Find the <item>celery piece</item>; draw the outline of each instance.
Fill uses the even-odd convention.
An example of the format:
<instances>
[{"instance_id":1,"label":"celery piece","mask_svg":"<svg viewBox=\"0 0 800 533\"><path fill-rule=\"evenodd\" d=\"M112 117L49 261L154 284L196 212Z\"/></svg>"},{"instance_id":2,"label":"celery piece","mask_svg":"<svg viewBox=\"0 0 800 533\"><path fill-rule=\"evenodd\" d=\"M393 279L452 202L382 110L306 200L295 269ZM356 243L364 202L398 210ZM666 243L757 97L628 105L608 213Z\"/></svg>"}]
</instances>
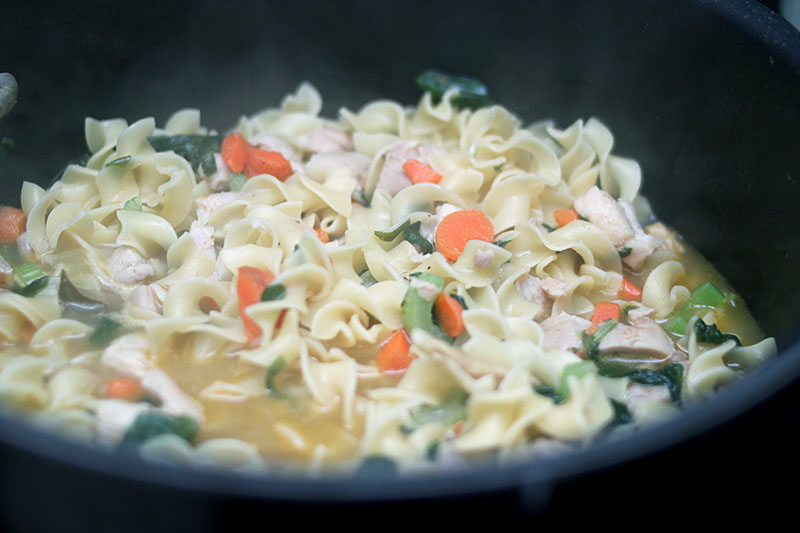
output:
<instances>
[{"instance_id":1,"label":"celery piece","mask_svg":"<svg viewBox=\"0 0 800 533\"><path fill-rule=\"evenodd\" d=\"M582 362L573 363L565 366L562 372L560 388L560 397L564 399L568 398L569 394L568 379L571 375L579 379L584 377L592 371L593 364L589 361L580 361Z\"/></svg>"},{"instance_id":2,"label":"celery piece","mask_svg":"<svg viewBox=\"0 0 800 533\"><path fill-rule=\"evenodd\" d=\"M229 187L230 191L237 192L241 191L247 181L247 177L240 173L232 173L229 178Z\"/></svg>"},{"instance_id":3,"label":"celery piece","mask_svg":"<svg viewBox=\"0 0 800 533\"><path fill-rule=\"evenodd\" d=\"M710 282L704 282L694 289L688 302L669 319L665 326L667 330L673 333L682 335L685 334L688 321L701 309L712 309L717 307L726 301L726 295Z\"/></svg>"},{"instance_id":4,"label":"celery piece","mask_svg":"<svg viewBox=\"0 0 800 533\"><path fill-rule=\"evenodd\" d=\"M404 328L410 333L415 328L421 329L441 339L450 341L450 337L445 334L434 322L433 317L433 308L435 298L429 300L420 295L417 289L410 285L406 292L401 307ZM440 291L443 289L444 283L443 279L438 275L427 273L423 273L415 278L421 281L433 284Z\"/></svg>"},{"instance_id":5,"label":"celery piece","mask_svg":"<svg viewBox=\"0 0 800 533\"><path fill-rule=\"evenodd\" d=\"M37 266L31 263L24 263L14 268L16 275L23 287L25 287L40 279L47 277L47 275L40 270Z\"/></svg>"},{"instance_id":6,"label":"celery piece","mask_svg":"<svg viewBox=\"0 0 800 533\"><path fill-rule=\"evenodd\" d=\"M141 199L137 196L135 196L126 201L122 209L128 211L133 211L142 212L142 204Z\"/></svg>"}]
</instances>

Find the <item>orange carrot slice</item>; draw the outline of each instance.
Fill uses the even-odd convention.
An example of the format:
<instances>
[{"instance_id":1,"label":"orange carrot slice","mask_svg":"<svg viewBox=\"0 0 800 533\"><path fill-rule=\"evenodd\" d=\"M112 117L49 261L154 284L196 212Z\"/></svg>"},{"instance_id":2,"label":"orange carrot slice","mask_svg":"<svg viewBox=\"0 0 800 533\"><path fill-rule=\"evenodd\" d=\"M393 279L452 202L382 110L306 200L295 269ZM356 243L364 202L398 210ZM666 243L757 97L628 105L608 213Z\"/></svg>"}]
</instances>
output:
<instances>
[{"instance_id":1,"label":"orange carrot slice","mask_svg":"<svg viewBox=\"0 0 800 533\"><path fill-rule=\"evenodd\" d=\"M264 290L274 279L274 275L267 270L254 267L245 266L238 269L237 291L239 300L239 308L249 343L251 343L261 335L262 330L245 311L247 307L261 301L261 297Z\"/></svg>"},{"instance_id":2,"label":"orange carrot slice","mask_svg":"<svg viewBox=\"0 0 800 533\"><path fill-rule=\"evenodd\" d=\"M623 279L622 286L619 294L621 299L632 300L640 300L642 296L642 291L635 285L631 282L624 278Z\"/></svg>"},{"instance_id":3,"label":"orange carrot slice","mask_svg":"<svg viewBox=\"0 0 800 533\"><path fill-rule=\"evenodd\" d=\"M124 400L132 402L140 399L143 395L143 390L139 382L135 380L123 378L114 378L109 381L106 387L106 397Z\"/></svg>"},{"instance_id":4,"label":"orange carrot slice","mask_svg":"<svg viewBox=\"0 0 800 533\"><path fill-rule=\"evenodd\" d=\"M326 243L330 242L330 237L328 233L320 228L314 228L314 230L317 235L319 239L322 243Z\"/></svg>"},{"instance_id":5,"label":"orange carrot slice","mask_svg":"<svg viewBox=\"0 0 800 533\"><path fill-rule=\"evenodd\" d=\"M18 237L25 231L26 217L21 210L10 206L3 206L0 210L0 244L4 245L15 244Z\"/></svg>"},{"instance_id":6,"label":"orange carrot slice","mask_svg":"<svg viewBox=\"0 0 800 533\"><path fill-rule=\"evenodd\" d=\"M557 209L554 213L554 217L559 227L562 227L579 218L576 209Z\"/></svg>"},{"instance_id":7,"label":"orange carrot slice","mask_svg":"<svg viewBox=\"0 0 800 533\"><path fill-rule=\"evenodd\" d=\"M413 184L426 183L432 183L436 184L440 182L443 176L429 166L424 164L417 160L413 159L408 159L403 165L403 169L409 177Z\"/></svg>"},{"instance_id":8,"label":"orange carrot slice","mask_svg":"<svg viewBox=\"0 0 800 533\"><path fill-rule=\"evenodd\" d=\"M261 174L269 174L281 181L285 181L293 173L291 164L280 152L263 150L256 148L252 148L247 154L246 162L243 169L244 175L249 178Z\"/></svg>"},{"instance_id":9,"label":"orange carrot slice","mask_svg":"<svg viewBox=\"0 0 800 533\"><path fill-rule=\"evenodd\" d=\"M487 242L491 242L494 236L493 224L487 215L478 209L466 209L453 212L445 217L439 224L436 230L435 239L438 250L447 259L454 261L462 254L467 243L472 240L479 240Z\"/></svg>"},{"instance_id":10,"label":"orange carrot slice","mask_svg":"<svg viewBox=\"0 0 800 533\"><path fill-rule=\"evenodd\" d=\"M465 329L462 316L463 308L457 300L448 294L441 292L436 298L434 304L434 313L440 328L449 336L455 338L464 333Z\"/></svg>"},{"instance_id":11,"label":"orange carrot slice","mask_svg":"<svg viewBox=\"0 0 800 533\"><path fill-rule=\"evenodd\" d=\"M410 365L412 358L409 353L410 347L410 343L404 331L402 329L395 331L382 345L377 360L377 367L382 372L405 370Z\"/></svg>"},{"instance_id":12,"label":"orange carrot slice","mask_svg":"<svg viewBox=\"0 0 800 533\"><path fill-rule=\"evenodd\" d=\"M228 135L223 141L221 145L221 157L232 172L241 173L245 166L248 153L251 149L251 145L244 138L241 134L235 132Z\"/></svg>"},{"instance_id":13,"label":"orange carrot slice","mask_svg":"<svg viewBox=\"0 0 800 533\"><path fill-rule=\"evenodd\" d=\"M600 302L595 307L594 313L591 318L592 323L599 324L606 321L606 320L615 319L619 320L621 315L620 305L610 302Z\"/></svg>"}]
</instances>

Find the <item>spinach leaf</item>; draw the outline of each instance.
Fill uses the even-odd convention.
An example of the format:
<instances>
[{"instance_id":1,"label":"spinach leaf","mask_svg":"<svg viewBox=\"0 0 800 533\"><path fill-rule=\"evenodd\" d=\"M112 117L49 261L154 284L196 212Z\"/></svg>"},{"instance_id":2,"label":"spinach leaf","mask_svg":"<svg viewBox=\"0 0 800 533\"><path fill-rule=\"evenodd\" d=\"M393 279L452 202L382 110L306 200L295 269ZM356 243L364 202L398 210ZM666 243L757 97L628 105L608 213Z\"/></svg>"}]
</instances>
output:
<instances>
[{"instance_id":1,"label":"spinach leaf","mask_svg":"<svg viewBox=\"0 0 800 533\"><path fill-rule=\"evenodd\" d=\"M195 171L202 166L203 171L206 175L210 175L217 171L214 154L220 151L222 139L219 135L194 135L184 134L182 135L160 135L148 137L148 141L155 150L159 152L172 151L187 160Z\"/></svg>"},{"instance_id":2,"label":"spinach leaf","mask_svg":"<svg viewBox=\"0 0 800 533\"><path fill-rule=\"evenodd\" d=\"M504 248L514 239L509 238L509 239L494 241L496 242L492 243L502 248Z\"/></svg>"},{"instance_id":3,"label":"spinach leaf","mask_svg":"<svg viewBox=\"0 0 800 533\"><path fill-rule=\"evenodd\" d=\"M620 257L620 258L624 258L628 256L632 253L632 248L628 247L623 247L618 249L617 250Z\"/></svg>"},{"instance_id":4,"label":"spinach leaf","mask_svg":"<svg viewBox=\"0 0 800 533\"><path fill-rule=\"evenodd\" d=\"M546 223L542 223L541 225L549 232L551 233L557 229L557 228L554 227Z\"/></svg>"},{"instance_id":5,"label":"spinach leaf","mask_svg":"<svg viewBox=\"0 0 800 533\"><path fill-rule=\"evenodd\" d=\"M434 70L428 70L417 76L416 83L420 90L431 93L434 101L439 102L447 91L454 88L458 90L458 94L451 98L451 103L459 109L467 108L472 109L486 106L491 104L486 87L479 81L469 77L453 75Z\"/></svg>"},{"instance_id":6,"label":"spinach leaf","mask_svg":"<svg viewBox=\"0 0 800 533\"><path fill-rule=\"evenodd\" d=\"M285 298L286 294L286 288L283 284L279 283L274 283L267 286L262 293L261 298L262 302L278 300Z\"/></svg>"},{"instance_id":7,"label":"spinach leaf","mask_svg":"<svg viewBox=\"0 0 800 533\"><path fill-rule=\"evenodd\" d=\"M266 388L269 393L277 397L282 397L285 395L276 388L275 381L276 377L286 365L286 360L281 356L280 356L272 362L268 368L266 379Z\"/></svg>"},{"instance_id":8,"label":"spinach leaf","mask_svg":"<svg viewBox=\"0 0 800 533\"><path fill-rule=\"evenodd\" d=\"M198 431L198 423L192 419L184 416L171 416L159 413L141 413L125 433L121 442L121 447L131 447L139 445L157 436L168 434L176 435L190 443L194 441Z\"/></svg>"},{"instance_id":9,"label":"spinach leaf","mask_svg":"<svg viewBox=\"0 0 800 533\"><path fill-rule=\"evenodd\" d=\"M602 364L602 361L598 366L598 374L605 377L610 377L617 378L626 377L636 383L647 385L657 385L666 386L670 392L671 399L675 404L680 403L680 396L683 380L683 367L676 363L670 363L656 370L643 369L639 369L620 364Z\"/></svg>"},{"instance_id":10,"label":"spinach leaf","mask_svg":"<svg viewBox=\"0 0 800 533\"><path fill-rule=\"evenodd\" d=\"M426 239L420 233L421 222L419 221L410 225L403 230L403 239L409 242L413 245L418 248L420 253L425 254L433 253L433 245Z\"/></svg>"},{"instance_id":11,"label":"spinach leaf","mask_svg":"<svg viewBox=\"0 0 800 533\"><path fill-rule=\"evenodd\" d=\"M554 387L547 385L538 385L534 387L534 391L539 394L547 397L553 399L554 403L558 404L562 403L565 399L556 391Z\"/></svg>"},{"instance_id":12,"label":"spinach leaf","mask_svg":"<svg viewBox=\"0 0 800 533\"><path fill-rule=\"evenodd\" d=\"M119 336L122 328L122 324L108 317L103 317L100 321L97 327L90 337L89 341L91 345L97 348L101 348L106 346Z\"/></svg>"},{"instance_id":13,"label":"spinach leaf","mask_svg":"<svg viewBox=\"0 0 800 533\"><path fill-rule=\"evenodd\" d=\"M738 347L742 345L740 340L735 334L730 334L722 333L715 324L706 325L703 320L698 318L694 326L698 341L701 342L710 343L719 345L729 340L735 341Z\"/></svg>"},{"instance_id":14,"label":"spinach leaf","mask_svg":"<svg viewBox=\"0 0 800 533\"><path fill-rule=\"evenodd\" d=\"M443 403L436 405L424 405L416 408L411 411L412 425L401 427L401 431L407 434L411 433L418 428L426 424L433 423L438 423L449 426L466 419L467 414L466 407L466 403L469 396L466 392L460 389L454 389L448 396Z\"/></svg>"},{"instance_id":15,"label":"spinach leaf","mask_svg":"<svg viewBox=\"0 0 800 533\"><path fill-rule=\"evenodd\" d=\"M121 157L111 161L105 165L106 167L117 166L125 166L131 160L131 156L129 155L127 156Z\"/></svg>"},{"instance_id":16,"label":"spinach leaf","mask_svg":"<svg viewBox=\"0 0 800 533\"><path fill-rule=\"evenodd\" d=\"M615 328L618 322L617 319L609 319L602 323L594 334L590 335L585 331L581 331L581 335L585 352L588 359L595 360L599 352L599 345L603 338Z\"/></svg>"},{"instance_id":17,"label":"spinach leaf","mask_svg":"<svg viewBox=\"0 0 800 533\"><path fill-rule=\"evenodd\" d=\"M633 422L633 418L625 404L617 401L613 399L609 399L611 404L614 412L614 417L610 423L610 427L613 427Z\"/></svg>"},{"instance_id":18,"label":"spinach leaf","mask_svg":"<svg viewBox=\"0 0 800 533\"><path fill-rule=\"evenodd\" d=\"M397 475L397 466L391 458L381 455L372 455L364 458L354 474L359 477L393 477Z\"/></svg>"},{"instance_id":19,"label":"spinach leaf","mask_svg":"<svg viewBox=\"0 0 800 533\"><path fill-rule=\"evenodd\" d=\"M393 240L402 233L409 227L410 223L410 219L405 219L405 220L391 228L384 231L374 231L374 235L385 242L389 242Z\"/></svg>"}]
</instances>

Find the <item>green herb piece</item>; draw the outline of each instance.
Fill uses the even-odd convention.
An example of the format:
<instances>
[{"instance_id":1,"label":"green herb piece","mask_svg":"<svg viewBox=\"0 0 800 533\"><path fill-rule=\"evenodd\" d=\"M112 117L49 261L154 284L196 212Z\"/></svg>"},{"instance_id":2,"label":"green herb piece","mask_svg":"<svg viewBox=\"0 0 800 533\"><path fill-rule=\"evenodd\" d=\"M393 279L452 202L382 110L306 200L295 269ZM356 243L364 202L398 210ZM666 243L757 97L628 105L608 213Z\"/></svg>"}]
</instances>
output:
<instances>
[{"instance_id":1,"label":"green herb piece","mask_svg":"<svg viewBox=\"0 0 800 533\"><path fill-rule=\"evenodd\" d=\"M237 192L241 191L247 181L247 177L240 173L232 173L229 178L229 187L230 191Z\"/></svg>"},{"instance_id":2,"label":"green herb piece","mask_svg":"<svg viewBox=\"0 0 800 533\"><path fill-rule=\"evenodd\" d=\"M435 461L440 447L440 442L437 440L433 440L427 445L425 452L425 456L428 461Z\"/></svg>"},{"instance_id":3,"label":"green herb piece","mask_svg":"<svg viewBox=\"0 0 800 533\"><path fill-rule=\"evenodd\" d=\"M176 233L177 238L179 238L185 234L189 232L187 231L189 230L183 229L179 231Z\"/></svg>"},{"instance_id":4,"label":"green herb piece","mask_svg":"<svg viewBox=\"0 0 800 533\"><path fill-rule=\"evenodd\" d=\"M586 222L590 222L588 218L579 213L577 213L577 215L578 219Z\"/></svg>"},{"instance_id":5,"label":"green herb piece","mask_svg":"<svg viewBox=\"0 0 800 533\"><path fill-rule=\"evenodd\" d=\"M685 334L688 321L698 312L704 309L713 309L721 305L725 302L727 297L715 286L710 282L705 282L695 288L688 302L669 319L665 327L670 332L681 335Z\"/></svg>"},{"instance_id":6,"label":"green herb piece","mask_svg":"<svg viewBox=\"0 0 800 533\"><path fill-rule=\"evenodd\" d=\"M129 154L128 156L124 156L111 161L104 166L108 167L119 166L121 167L127 165L127 163L131 160L131 156Z\"/></svg>"},{"instance_id":7,"label":"green herb piece","mask_svg":"<svg viewBox=\"0 0 800 533\"><path fill-rule=\"evenodd\" d=\"M504 248L514 239L509 238L501 241L499 240L494 242L493 244L502 248Z\"/></svg>"},{"instance_id":8,"label":"green herb piece","mask_svg":"<svg viewBox=\"0 0 800 533\"><path fill-rule=\"evenodd\" d=\"M275 383L275 379L276 377L286 365L286 360L281 356L280 356L272 362L268 368L266 379L266 389L271 395L278 396L283 396L283 393L276 388Z\"/></svg>"},{"instance_id":9,"label":"green herb piece","mask_svg":"<svg viewBox=\"0 0 800 533\"><path fill-rule=\"evenodd\" d=\"M17 246L12 244L7 245L0 245L0 255L10 266L15 267L20 265L25 262L21 255Z\"/></svg>"},{"instance_id":10,"label":"green herb piece","mask_svg":"<svg viewBox=\"0 0 800 533\"><path fill-rule=\"evenodd\" d=\"M469 395L464 391L460 389L454 389L447 397L443 403L436 405L424 405L416 408L411 411L412 425L406 426L400 430L405 433L409 433L426 424L437 423L449 426L466 419L467 414L466 405Z\"/></svg>"},{"instance_id":11,"label":"green herb piece","mask_svg":"<svg viewBox=\"0 0 800 533\"><path fill-rule=\"evenodd\" d=\"M643 369L639 369L621 364L602 364L602 361L598 366L598 374L605 377L620 378L625 377L636 383L648 385L660 385L665 386L669 389L672 401L679 404L681 390L683 379L683 367L676 363L670 363L656 370Z\"/></svg>"},{"instance_id":12,"label":"green herb piece","mask_svg":"<svg viewBox=\"0 0 800 533\"><path fill-rule=\"evenodd\" d=\"M504 165L504 163L500 163L502 164L497 165L494 167L493 168L494 171L498 173L501 172Z\"/></svg>"},{"instance_id":13,"label":"green herb piece","mask_svg":"<svg viewBox=\"0 0 800 533\"><path fill-rule=\"evenodd\" d=\"M39 292L45 288L49 282L49 277L45 276L34 281L27 285L23 286L15 286L12 290L16 293L20 295L28 298L32 298L36 296Z\"/></svg>"},{"instance_id":14,"label":"green herb piece","mask_svg":"<svg viewBox=\"0 0 800 533\"><path fill-rule=\"evenodd\" d=\"M409 242L413 245L418 248L419 252L423 254L428 254L433 252L433 245L426 239L420 233L421 222L419 221L410 225L403 230L403 239Z\"/></svg>"},{"instance_id":15,"label":"green herb piece","mask_svg":"<svg viewBox=\"0 0 800 533\"><path fill-rule=\"evenodd\" d=\"M40 270L37 266L31 263L24 263L14 268L15 273L22 286L25 287L36 281L48 276Z\"/></svg>"},{"instance_id":16,"label":"green herb piece","mask_svg":"<svg viewBox=\"0 0 800 533\"><path fill-rule=\"evenodd\" d=\"M267 286L262 293L261 298L262 302L278 300L284 299L286 295L286 288L283 284L279 283L274 283Z\"/></svg>"},{"instance_id":17,"label":"green herb piece","mask_svg":"<svg viewBox=\"0 0 800 533\"><path fill-rule=\"evenodd\" d=\"M62 313L62 317L77 320L86 324L93 325L97 321L97 317L107 314L110 310L104 303L88 298L78 291L76 287L71 283L64 272L62 271L59 288L59 299L61 303Z\"/></svg>"},{"instance_id":18,"label":"green herb piece","mask_svg":"<svg viewBox=\"0 0 800 533\"><path fill-rule=\"evenodd\" d=\"M610 423L610 427L613 427L633 422L633 418L627 407L624 403L617 401L613 399L609 399L611 404L614 412L614 417Z\"/></svg>"},{"instance_id":19,"label":"green herb piece","mask_svg":"<svg viewBox=\"0 0 800 533\"><path fill-rule=\"evenodd\" d=\"M374 235L380 239L386 242L391 242L407 229L411 224L409 219L405 219L405 220L388 229L384 231L374 231Z\"/></svg>"},{"instance_id":20,"label":"green herb piece","mask_svg":"<svg viewBox=\"0 0 800 533\"><path fill-rule=\"evenodd\" d=\"M559 404L563 402L564 398L556 391L554 387L547 385L538 385L534 387L534 391L538 394L545 396L552 399L554 403Z\"/></svg>"},{"instance_id":21,"label":"green herb piece","mask_svg":"<svg viewBox=\"0 0 800 533\"><path fill-rule=\"evenodd\" d=\"M175 435L191 443L195 440L198 430L198 425L196 421L188 417L182 416L171 416L159 413L141 413L125 433L121 443L121 447L132 447L140 445L157 436L169 434Z\"/></svg>"},{"instance_id":22,"label":"green herb piece","mask_svg":"<svg viewBox=\"0 0 800 533\"><path fill-rule=\"evenodd\" d=\"M456 294L451 294L450 296L456 300L462 307L465 311L468 307L463 297L460 296Z\"/></svg>"},{"instance_id":23,"label":"green herb piece","mask_svg":"<svg viewBox=\"0 0 800 533\"><path fill-rule=\"evenodd\" d=\"M172 151L187 160L193 169L197 169L202 166L203 172L207 175L213 174L216 170L214 154L220 151L222 139L219 135L159 135L148 137L148 141L155 150L159 152Z\"/></svg>"},{"instance_id":24,"label":"green herb piece","mask_svg":"<svg viewBox=\"0 0 800 533\"><path fill-rule=\"evenodd\" d=\"M451 103L459 109L467 108L472 109L492 105L486 87L480 82L472 78L448 74L434 70L428 70L417 76L416 83L420 90L431 93L434 101L438 102L449 89L458 89L457 95L451 98Z\"/></svg>"},{"instance_id":25,"label":"green herb piece","mask_svg":"<svg viewBox=\"0 0 800 533\"><path fill-rule=\"evenodd\" d=\"M629 312L638 308L638 306L634 305L625 305L621 310L621 318L620 316L621 321L626 322L627 322L628 318Z\"/></svg>"},{"instance_id":26,"label":"green herb piece","mask_svg":"<svg viewBox=\"0 0 800 533\"><path fill-rule=\"evenodd\" d=\"M424 298L413 285L409 285L401 305L403 324L406 330L410 333L413 329L418 328L423 330L441 339L450 341L450 337L445 334L434 322L433 317L433 309L435 297L431 300ZM443 278L435 274L423 273L416 278L423 282L432 283L440 292L444 285Z\"/></svg>"},{"instance_id":27,"label":"green herb piece","mask_svg":"<svg viewBox=\"0 0 800 533\"><path fill-rule=\"evenodd\" d=\"M581 335L585 352L588 359L593 360L597 357L599 350L599 345L603 338L615 328L618 322L617 319L610 319L603 322L592 336L584 331L581 332Z\"/></svg>"},{"instance_id":28,"label":"green herb piece","mask_svg":"<svg viewBox=\"0 0 800 533\"><path fill-rule=\"evenodd\" d=\"M708 325L701 319L697 319L694 325L696 335L699 342L705 342L719 345L729 340L735 341L738 347L742 345L740 340L736 335L730 334L722 333L715 324Z\"/></svg>"},{"instance_id":29,"label":"green herb piece","mask_svg":"<svg viewBox=\"0 0 800 533\"><path fill-rule=\"evenodd\" d=\"M556 230L556 228L546 223L542 223L541 225L549 232L551 233Z\"/></svg>"},{"instance_id":30,"label":"green herb piece","mask_svg":"<svg viewBox=\"0 0 800 533\"><path fill-rule=\"evenodd\" d=\"M137 196L135 196L126 201L122 209L128 211L133 211L142 212L142 204L141 199Z\"/></svg>"},{"instance_id":31,"label":"green herb piece","mask_svg":"<svg viewBox=\"0 0 800 533\"><path fill-rule=\"evenodd\" d=\"M620 257L624 258L628 256L632 253L632 248L628 247L622 247L617 250Z\"/></svg>"},{"instance_id":32,"label":"green herb piece","mask_svg":"<svg viewBox=\"0 0 800 533\"><path fill-rule=\"evenodd\" d=\"M565 400L569 397L568 377L573 377L580 379L587 375L593 371L594 365L589 361L580 361L582 362L573 363L565 366L562 372L560 387L559 396Z\"/></svg>"},{"instance_id":33,"label":"green herb piece","mask_svg":"<svg viewBox=\"0 0 800 533\"><path fill-rule=\"evenodd\" d=\"M98 326L92 334L89 339L91 345L97 348L105 347L121 334L122 324L114 320L104 316L100 321Z\"/></svg>"}]
</instances>

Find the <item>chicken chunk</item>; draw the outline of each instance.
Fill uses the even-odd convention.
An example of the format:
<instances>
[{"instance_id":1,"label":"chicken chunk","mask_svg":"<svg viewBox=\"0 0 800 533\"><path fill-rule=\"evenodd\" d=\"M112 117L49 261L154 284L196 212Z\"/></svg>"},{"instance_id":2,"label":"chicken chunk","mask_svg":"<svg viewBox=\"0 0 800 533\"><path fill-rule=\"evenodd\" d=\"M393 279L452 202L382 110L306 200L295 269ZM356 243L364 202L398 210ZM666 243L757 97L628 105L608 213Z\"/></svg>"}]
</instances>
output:
<instances>
[{"instance_id":1,"label":"chicken chunk","mask_svg":"<svg viewBox=\"0 0 800 533\"><path fill-rule=\"evenodd\" d=\"M413 184L403 168L403 164L410 159L415 159L430 166L432 156L442 152L440 148L411 141L398 141L392 145L386 153L385 159L376 188L384 190L392 197L406 187Z\"/></svg>"},{"instance_id":2,"label":"chicken chunk","mask_svg":"<svg viewBox=\"0 0 800 533\"><path fill-rule=\"evenodd\" d=\"M544 337L542 347L546 350L562 350L566 351L570 350L575 351L580 350L583 346L583 342L579 333L584 331L592 325L590 321L583 318L562 312L543 321L541 325L544 331Z\"/></svg>"},{"instance_id":3,"label":"chicken chunk","mask_svg":"<svg viewBox=\"0 0 800 533\"><path fill-rule=\"evenodd\" d=\"M634 353L651 355L662 360L671 356L673 352L673 342L667 334L653 319L643 318L630 325L618 324L600 342L599 347L600 353Z\"/></svg>"},{"instance_id":4,"label":"chicken chunk","mask_svg":"<svg viewBox=\"0 0 800 533\"><path fill-rule=\"evenodd\" d=\"M164 297L166 292L164 288L157 284L143 285L138 286L131 292L129 301L133 305L145 308L156 312L160 312L162 307Z\"/></svg>"},{"instance_id":5,"label":"chicken chunk","mask_svg":"<svg viewBox=\"0 0 800 533\"><path fill-rule=\"evenodd\" d=\"M303 135L298 138L298 143L304 150L312 152L321 152L350 151L354 148L350 135L344 131L330 127L324 127L324 126Z\"/></svg>"},{"instance_id":6,"label":"chicken chunk","mask_svg":"<svg viewBox=\"0 0 800 533\"><path fill-rule=\"evenodd\" d=\"M108 260L107 267L109 273L114 280L120 283L130 284L134 284L153 276L156 272L156 268L137 252L134 248L123 246L114 251Z\"/></svg>"},{"instance_id":7,"label":"chicken chunk","mask_svg":"<svg viewBox=\"0 0 800 533\"><path fill-rule=\"evenodd\" d=\"M145 403L131 403L123 400L113 399L102 399L95 402L95 414L96 418L95 429L97 439L100 443L111 446L119 443L127 430L139 415L152 409L150 405Z\"/></svg>"},{"instance_id":8,"label":"chicken chunk","mask_svg":"<svg viewBox=\"0 0 800 533\"><path fill-rule=\"evenodd\" d=\"M656 249L660 244L660 240L655 237L644 232L637 218L633 205L629 202L625 200L619 200L619 204L634 231L634 236L625 242L625 247L630 249L630 253L623 258L623 262L635 270L639 270L643 267L646 260Z\"/></svg>"},{"instance_id":9,"label":"chicken chunk","mask_svg":"<svg viewBox=\"0 0 800 533\"><path fill-rule=\"evenodd\" d=\"M248 196L248 193L242 192L218 192L195 200L198 207L196 214L198 224L207 224L211 215L216 209Z\"/></svg>"},{"instance_id":10,"label":"chicken chunk","mask_svg":"<svg viewBox=\"0 0 800 533\"><path fill-rule=\"evenodd\" d=\"M622 247L630 239L634 237L635 232L624 212L615 200L607 193L594 186L585 195L575 200L574 205L576 210L605 233L616 247Z\"/></svg>"},{"instance_id":11,"label":"chicken chunk","mask_svg":"<svg viewBox=\"0 0 800 533\"><path fill-rule=\"evenodd\" d=\"M215 233L213 227L196 220L192 222L189 231L190 235L199 249L213 257L216 257L215 240Z\"/></svg>"},{"instance_id":12,"label":"chicken chunk","mask_svg":"<svg viewBox=\"0 0 800 533\"><path fill-rule=\"evenodd\" d=\"M336 151L328 151L313 155L307 163L307 168L310 175L316 172L320 173L324 173L332 169L345 169L349 171L354 179L359 183L363 182L366 178L371 161L369 157L359 153L354 152Z\"/></svg>"},{"instance_id":13,"label":"chicken chunk","mask_svg":"<svg viewBox=\"0 0 800 533\"><path fill-rule=\"evenodd\" d=\"M482 269L487 267L492 264L495 258L494 252L490 247L482 246L476 250L474 257L474 268L478 269Z\"/></svg>"},{"instance_id":14,"label":"chicken chunk","mask_svg":"<svg viewBox=\"0 0 800 533\"><path fill-rule=\"evenodd\" d=\"M103 353L101 360L103 364L125 376L137 379L142 379L147 372L152 368L152 364L148 359L147 354L149 347L147 339L141 336L132 334L123 336L117 339L108 346Z\"/></svg>"},{"instance_id":15,"label":"chicken chunk","mask_svg":"<svg viewBox=\"0 0 800 533\"><path fill-rule=\"evenodd\" d=\"M553 301L566 293L567 283L562 280L551 278L547 278L541 279L525 274L518 279L516 283L518 293L525 299L540 306L540 310L534 318L540 320L551 314Z\"/></svg>"}]
</instances>

